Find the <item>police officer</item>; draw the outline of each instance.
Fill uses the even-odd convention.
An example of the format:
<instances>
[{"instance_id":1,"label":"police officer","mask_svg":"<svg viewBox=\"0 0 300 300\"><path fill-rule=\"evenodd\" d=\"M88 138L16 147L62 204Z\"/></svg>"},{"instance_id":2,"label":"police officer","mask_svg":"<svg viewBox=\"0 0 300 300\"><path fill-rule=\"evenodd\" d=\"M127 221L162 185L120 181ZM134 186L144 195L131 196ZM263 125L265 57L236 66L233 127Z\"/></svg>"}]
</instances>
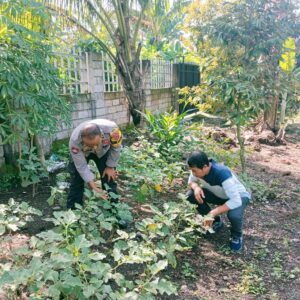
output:
<instances>
[{"instance_id":1,"label":"police officer","mask_svg":"<svg viewBox=\"0 0 300 300\"><path fill-rule=\"evenodd\" d=\"M96 164L101 175L102 189L117 194L116 172L115 168L120 156L122 140L122 135L120 130L114 122L104 119L94 119L94 120L83 122L73 130L69 143L69 148L71 156L71 160L69 167L71 178L70 188L67 201L67 208L75 209L75 203L82 205L83 201L84 183L87 183L89 187L99 194L99 196L105 199L107 198L107 194L103 196L101 189L96 185L93 174L88 167L88 161L93 160Z\"/></svg>"}]
</instances>

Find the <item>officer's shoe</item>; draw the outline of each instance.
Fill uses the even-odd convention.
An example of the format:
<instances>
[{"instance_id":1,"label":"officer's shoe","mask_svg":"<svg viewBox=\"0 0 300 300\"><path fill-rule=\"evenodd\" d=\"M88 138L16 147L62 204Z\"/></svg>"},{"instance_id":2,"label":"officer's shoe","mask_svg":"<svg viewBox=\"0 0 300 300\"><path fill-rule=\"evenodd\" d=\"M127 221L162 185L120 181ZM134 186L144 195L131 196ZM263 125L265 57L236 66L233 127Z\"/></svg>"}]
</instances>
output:
<instances>
[{"instance_id":1,"label":"officer's shoe","mask_svg":"<svg viewBox=\"0 0 300 300\"><path fill-rule=\"evenodd\" d=\"M230 243L230 249L235 252L239 252L242 248L243 244L243 238L242 236L239 238L231 238Z\"/></svg>"}]
</instances>

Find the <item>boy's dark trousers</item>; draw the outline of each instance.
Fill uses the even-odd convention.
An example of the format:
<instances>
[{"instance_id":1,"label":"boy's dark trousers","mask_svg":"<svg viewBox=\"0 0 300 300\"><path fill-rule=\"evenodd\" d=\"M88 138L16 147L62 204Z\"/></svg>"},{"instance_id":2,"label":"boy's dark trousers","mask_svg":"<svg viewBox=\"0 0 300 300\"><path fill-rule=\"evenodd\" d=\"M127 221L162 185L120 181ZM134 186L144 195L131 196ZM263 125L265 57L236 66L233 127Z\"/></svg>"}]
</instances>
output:
<instances>
[{"instance_id":1,"label":"boy's dark trousers","mask_svg":"<svg viewBox=\"0 0 300 300\"><path fill-rule=\"evenodd\" d=\"M76 203L83 205L84 181L78 172L75 166L74 162L70 162L68 168L70 173L71 179L70 187L67 202L67 209L74 209ZM102 188L108 192L112 192L117 195L117 183L112 180L108 181L107 175L102 179L102 175L106 166L106 161L108 156L107 152L103 157L99 158L94 154L90 154L87 158L87 162L93 160L96 164L101 176ZM107 184L109 188L106 188L106 184ZM117 200L110 200L117 202Z\"/></svg>"},{"instance_id":2,"label":"boy's dark trousers","mask_svg":"<svg viewBox=\"0 0 300 300\"><path fill-rule=\"evenodd\" d=\"M227 216L231 224L231 237L236 240L242 236L243 224L244 211L250 200L248 197L242 197L242 205L234 209L228 211ZM190 203L199 205L197 207L199 214L204 215L208 214L212 210L208 204L211 203L217 205L222 205L229 199L222 199L214 195L213 193L206 189L203 190L205 196L203 204L199 204L194 195L194 191L192 189L187 192L187 199ZM216 221L220 221L220 217L216 216Z\"/></svg>"}]
</instances>

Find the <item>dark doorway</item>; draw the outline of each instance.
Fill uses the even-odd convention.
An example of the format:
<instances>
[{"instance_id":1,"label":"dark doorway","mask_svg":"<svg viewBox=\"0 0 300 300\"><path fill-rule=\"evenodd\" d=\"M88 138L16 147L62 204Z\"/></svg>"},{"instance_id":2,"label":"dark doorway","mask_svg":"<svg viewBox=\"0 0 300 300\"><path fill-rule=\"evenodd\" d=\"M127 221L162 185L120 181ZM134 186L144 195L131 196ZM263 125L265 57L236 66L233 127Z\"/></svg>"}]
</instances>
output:
<instances>
[{"instance_id":1,"label":"dark doorway","mask_svg":"<svg viewBox=\"0 0 300 300\"><path fill-rule=\"evenodd\" d=\"M198 85L200 82L200 74L199 67L198 65L181 62L182 63L176 63L175 62L174 67L176 71L178 87L182 88L186 86L191 87ZM180 105L179 103L179 112L181 113L184 111L188 111L188 113L191 113L197 111L198 109L194 106L190 104L185 106L181 103Z\"/></svg>"}]
</instances>

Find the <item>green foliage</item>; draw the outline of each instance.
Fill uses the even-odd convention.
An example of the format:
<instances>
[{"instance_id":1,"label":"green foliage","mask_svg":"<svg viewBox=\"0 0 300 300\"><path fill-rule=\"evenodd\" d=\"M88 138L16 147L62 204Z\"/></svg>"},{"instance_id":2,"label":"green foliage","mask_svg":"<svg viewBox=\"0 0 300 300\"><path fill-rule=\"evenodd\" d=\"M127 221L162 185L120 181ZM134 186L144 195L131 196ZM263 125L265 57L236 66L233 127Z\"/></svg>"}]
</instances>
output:
<instances>
[{"instance_id":1,"label":"green foliage","mask_svg":"<svg viewBox=\"0 0 300 300\"><path fill-rule=\"evenodd\" d=\"M34 147L30 148L31 149L26 148L23 151L23 158L18 160L18 164L19 164L21 170L20 173L21 183L22 187L26 187L30 185L34 185L40 182L42 178L44 178L48 176L45 166L41 163L39 159L35 153L35 149Z\"/></svg>"},{"instance_id":2,"label":"green foliage","mask_svg":"<svg viewBox=\"0 0 300 300\"><path fill-rule=\"evenodd\" d=\"M58 187L51 187L51 194L47 201L47 203L51 206L58 204L59 205L62 207L65 207L67 202L67 195L66 191Z\"/></svg>"},{"instance_id":3,"label":"green foliage","mask_svg":"<svg viewBox=\"0 0 300 300\"><path fill-rule=\"evenodd\" d=\"M182 267L182 272L183 276L187 278L195 279L198 277L195 274L195 272L189 262L184 262L183 266Z\"/></svg>"},{"instance_id":4,"label":"green foliage","mask_svg":"<svg viewBox=\"0 0 300 300\"><path fill-rule=\"evenodd\" d=\"M166 157L170 156L169 150L172 146L176 146L183 141L184 133L184 129L183 120L187 113L181 113L180 115L177 111L171 112L166 112L164 113L158 112L154 114L148 110L146 110L146 113L142 115L145 117L147 126L151 133L151 134L159 144L158 151Z\"/></svg>"},{"instance_id":5,"label":"green foliage","mask_svg":"<svg viewBox=\"0 0 300 300\"><path fill-rule=\"evenodd\" d=\"M49 23L49 16L45 13L41 4L30 1L17 0L7 2L2 11L0 22L2 30L0 32L0 132L5 142L11 142L22 141L30 136L37 135L48 135L57 130L57 126L63 121L69 120L70 108L65 99L59 96L59 92L62 82L58 74L57 70L52 64L48 63L48 59L51 54L51 44L46 36L41 32L34 31L16 22L14 16L21 16L25 15L30 11L31 15L40 17L40 24L45 24Z\"/></svg>"},{"instance_id":6,"label":"green foliage","mask_svg":"<svg viewBox=\"0 0 300 300\"><path fill-rule=\"evenodd\" d=\"M261 181L255 180L256 179L250 177L245 174L241 174L240 178L248 189L252 192L252 197L254 201L265 202L278 200L280 195L280 190L278 186L278 182L274 181L272 181L269 185Z\"/></svg>"},{"instance_id":7,"label":"green foliage","mask_svg":"<svg viewBox=\"0 0 300 300\"><path fill-rule=\"evenodd\" d=\"M64 139L62 140L57 140L52 143L51 153L55 154L58 158L58 160L65 161L66 161L69 159L69 155L70 155L68 143L69 143L69 139Z\"/></svg>"},{"instance_id":8,"label":"green foliage","mask_svg":"<svg viewBox=\"0 0 300 300\"><path fill-rule=\"evenodd\" d=\"M4 166L0 167L0 192L4 192L10 190L14 187L16 187L19 183L19 179L18 172L14 166L10 165L2 165Z\"/></svg>"},{"instance_id":9,"label":"green foliage","mask_svg":"<svg viewBox=\"0 0 300 300\"><path fill-rule=\"evenodd\" d=\"M183 32L181 29L185 16L184 12L184 8L190 1L177 0L172 2L168 1L150 1L144 17L146 23L142 22L142 31L146 38L142 52L142 57L146 59L156 57L160 57L164 59L173 60L188 53L191 49L186 48L188 45L187 40L183 40Z\"/></svg>"},{"instance_id":10,"label":"green foliage","mask_svg":"<svg viewBox=\"0 0 300 300\"><path fill-rule=\"evenodd\" d=\"M172 182L175 178L179 177L182 172L182 168L183 164L178 162L168 162L165 157L160 154L160 143L150 143L141 135L139 141L128 147L124 147L122 155L119 164L117 168L120 173L124 183L126 185L134 192L134 196L137 200L142 202L145 201L146 197L150 197L154 196L156 192L160 192L164 190L164 186L169 187Z\"/></svg>"},{"instance_id":11,"label":"green foliage","mask_svg":"<svg viewBox=\"0 0 300 300\"><path fill-rule=\"evenodd\" d=\"M178 203L165 203L162 210L155 207L151 207L154 216L135 223L138 231L128 232L113 229L116 222L113 211L114 207L124 212L127 208L123 205L117 208L118 204L114 204L107 201L100 201L90 191L86 191L87 203L81 210L54 212L53 217L46 220L54 222L55 228L45 231L32 238L29 246L23 249L18 258L22 263L9 265L1 272L0 287L9 294L16 295L21 291L26 292L32 298L40 297L41 295L55 299L64 298L89 299L99 298L122 299L156 299L158 295L167 295L176 294L176 287L164 277L162 271L169 266L176 267L176 252L188 250L186 237L194 231L194 227L187 224L186 220L194 218L195 208L182 197L182 201ZM133 274L127 272L123 273L129 265L133 265L135 270Z\"/></svg>"},{"instance_id":12,"label":"green foliage","mask_svg":"<svg viewBox=\"0 0 300 300\"><path fill-rule=\"evenodd\" d=\"M248 293L256 295L261 295L265 294L267 290L263 281L263 278L264 272L257 266L251 263L243 270L241 281L238 285L237 287L238 291L239 291L244 294L248 294Z\"/></svg>"},{"instance_id":13,"label":"green foliage","mask_svg":"<svg viewBox=\"0 0 300 300\"><path fill-rule=\"evenodd\" d=\"M36 209L31 207L25 202L17 203L12 197L8 202L8 204L0 204L0 236L8 232L10 233L19 230L26 225L26 223L33 220L32 216L35 215L41 216L41 212Z\"/></svg>"},{"instance_id":14,"label":"green foliage","mask_svg":"<svg viewBox=\"0 0 300 300\"><path fill-rule=\"evenodd\" d=\"M242 127L250 123L260 114L269 110L281 88L286 88L285 83L278 75L278 62L282 53L283 42L291 35L295 35L300 24L295 13L295 8L290 2L285 0L273 2L267 1L247 0L243 1L224 2L216 7L220 10L207 18L200 9L195 21L200 26L195 30L199 43L199 54L202 58L201 70L202 78L201 84L192 91L197 96L197 101L201 106L226 117L237 129L237 136L241 149L240 153L242 169L245 170L244 143L242 135ZM291 94L296 92L290 89ZM276 110L272 114L277 114Z\"/></svg>"},{"instance_id":15,"label":"green foliage","mask_svg":"<svg viewBox=\"0 0 300 300\"><path fill-rule=\"evenodd\" d=\"M233 169L239 165L239 156L237 152L234 148L229 150L227 146L221 141L216 141L211 137L209 133L207 133L203 130L201 130L202 125L196 123L189 131L189 137L191 138L190 142L185 144L185 153L191 153L192 151L196 151L201 150L207 153L208 156L211 157Z\"/></svg>"}]
</instances>

